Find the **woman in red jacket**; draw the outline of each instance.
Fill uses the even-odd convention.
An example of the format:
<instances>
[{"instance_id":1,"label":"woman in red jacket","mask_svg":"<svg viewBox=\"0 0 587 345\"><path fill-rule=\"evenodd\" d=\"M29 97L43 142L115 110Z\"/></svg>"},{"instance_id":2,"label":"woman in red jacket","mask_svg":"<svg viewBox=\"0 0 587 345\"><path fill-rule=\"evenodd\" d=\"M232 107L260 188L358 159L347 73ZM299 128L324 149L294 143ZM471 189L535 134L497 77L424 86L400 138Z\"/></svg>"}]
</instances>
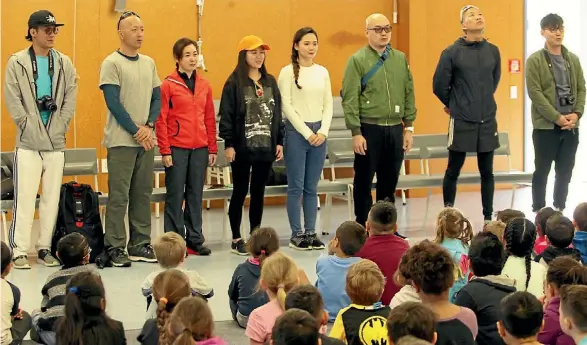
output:
<instances>
[{"instance_id":1,"label":"woman in red jacket","mask_svg":"<svg viewBox=\"0 0 587 345\"><path fill-rule=\"evenodd\" d=\"M166 175L165 181L167 190L164 214L164 232L173 231L184 237L188 248L192 250L198 255L208 255L212 252L202 244L205 240L202 231L202 199L207 167L216 163L217 153L215 114L211 87L209 82L196 73L197 54L198 55L196 42L188 38L181 38L173 45L173 54L176 61L176 70L165 79L161 86L161 112L156 124L156 133ZM185 199L185 209L181 208Z\"/></svg>"}]
</instances>

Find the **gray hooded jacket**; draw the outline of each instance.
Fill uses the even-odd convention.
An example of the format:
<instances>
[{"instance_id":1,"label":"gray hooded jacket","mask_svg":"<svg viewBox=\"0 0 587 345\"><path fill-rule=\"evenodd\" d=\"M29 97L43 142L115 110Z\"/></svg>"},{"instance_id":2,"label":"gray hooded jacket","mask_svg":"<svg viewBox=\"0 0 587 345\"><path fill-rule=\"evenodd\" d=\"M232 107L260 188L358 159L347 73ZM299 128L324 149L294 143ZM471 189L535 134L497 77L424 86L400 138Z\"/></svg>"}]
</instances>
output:
<instances>
[{"instance_id":1,"label":"gray hooded jacket","mask_svg":"<svg viewBox=\"0 0 587 345\"><path fill-rule=\"evenodd\" d=\"M69 57L55 50L51 50L55 57L54 66L54 72L52 84L52 96L58 108L51 116L47 125L43 124L36 101L37 97L34 81L32 63L29 53L29 47L10 56L7 66L5 77L5 98L8 111L17 126L16 147L36 151L62 151L65 147L65 134L67 133L69 124L75 112L77 93L77 79L75 69Z\"/></svg>"}]
</instances>

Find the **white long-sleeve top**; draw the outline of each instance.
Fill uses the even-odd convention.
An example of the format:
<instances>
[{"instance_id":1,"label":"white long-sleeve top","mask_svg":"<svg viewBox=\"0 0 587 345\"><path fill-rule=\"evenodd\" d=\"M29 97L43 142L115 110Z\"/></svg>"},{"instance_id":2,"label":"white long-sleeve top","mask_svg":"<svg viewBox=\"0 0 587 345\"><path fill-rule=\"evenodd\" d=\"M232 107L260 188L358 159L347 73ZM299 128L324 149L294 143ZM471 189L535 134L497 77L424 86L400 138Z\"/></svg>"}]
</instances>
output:
<instances>
[{"instance_id":1,"label":"white long-sleeve top","mask_svg":"<svg viewBox=\"0 0 587 345\"><path fill-rule=\"evenodd\" d=\"M284 117L290 122L297 131L307 139L314 133L304 122L316 122L321 121L321 129L316 133L320 133L327 137L331 123L333 114L333 102L330 78L327 69L321 65L315 64L310 67L306 67L300 66L298 83L303 89L298 89L294 80L293 66L290 64L282 68L278 80L278 86L280 90Z\"/></svg>"}]
</instances>

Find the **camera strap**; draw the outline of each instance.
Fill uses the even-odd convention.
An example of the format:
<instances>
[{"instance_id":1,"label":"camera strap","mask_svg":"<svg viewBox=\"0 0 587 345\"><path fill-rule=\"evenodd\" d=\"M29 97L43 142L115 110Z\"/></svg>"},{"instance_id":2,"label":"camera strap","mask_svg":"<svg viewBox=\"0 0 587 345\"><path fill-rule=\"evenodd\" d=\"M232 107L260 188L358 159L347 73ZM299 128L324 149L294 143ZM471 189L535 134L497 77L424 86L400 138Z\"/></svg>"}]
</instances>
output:
<instances>
[{"instance_id":1,"label":"camera strap","mask_svg":"<svg viewBox=\"0 0 587 345\"><path fill-rule=\"evenodd\" d=\"M35 86L36 91L38 92L38 88L36 83L39 76L38 72L38 68L37 64L36 55L32 46L29 49L29 55L31 59L32 66L33 72L33 78ZM48 64L49 66L48 71L51 82L51 87L52 85L54 73L54 63L53 54L50 50L48 56Z\"/></svg>"}]
</instances>

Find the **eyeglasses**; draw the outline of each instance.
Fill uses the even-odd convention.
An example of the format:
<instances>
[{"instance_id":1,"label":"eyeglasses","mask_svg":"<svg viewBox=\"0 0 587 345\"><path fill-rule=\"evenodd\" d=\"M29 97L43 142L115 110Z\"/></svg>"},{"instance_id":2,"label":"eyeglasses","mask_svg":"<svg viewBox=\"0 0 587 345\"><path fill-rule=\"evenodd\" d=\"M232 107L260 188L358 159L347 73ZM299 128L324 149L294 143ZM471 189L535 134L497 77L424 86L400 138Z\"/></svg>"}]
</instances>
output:
<instances>
[{"instance_id":1,"label":"eyeglasses","mask_svg":"<svg viewBox=\"0 0 587 345\"><path fill-rule=\"evenodd\" d=\"M49 26L45 27L41 27L37 29L40 31L44 31L46 35L53 35L51 34L57 35L59 32L59 27Z\"/></svg>"},{"instance_id":2,"label":"eyeglasses","mask_svg":"<svg viewBox=\"0 0 587 345\"><path fill-rule=\"evenodd\" d=\"M552 33L557 33L555 32L560 31L562 34L565 30L564 26L561 26L557 28L547 28L549 29L546 29Z\"/></svg>"},{"instance_id":3,"label":"eyeglasses","mask_svg":"<svg viewBox=\"0 0 587 345\"><path fill-rule=\"evenodd\" d=\"M371 28L367 28L367 30L373 31L377 33L377 34L381 34L383 32L387 33L391 32L391 27L388 25L383 27L378 26Z\"/></svg>"},{"instance_id":4,"label":"eyeglasses","mask_svg":"<svg viewBox=\"0 0 587 345\"><path fill-rule=\"evenodd\" d=\"M141 17L135 12L131 11L124 11L119 18L117 25L117 28L120 29L120 22L125 19L132 16L135 16L139 18Z\"/></svg>"}]
</instances>

